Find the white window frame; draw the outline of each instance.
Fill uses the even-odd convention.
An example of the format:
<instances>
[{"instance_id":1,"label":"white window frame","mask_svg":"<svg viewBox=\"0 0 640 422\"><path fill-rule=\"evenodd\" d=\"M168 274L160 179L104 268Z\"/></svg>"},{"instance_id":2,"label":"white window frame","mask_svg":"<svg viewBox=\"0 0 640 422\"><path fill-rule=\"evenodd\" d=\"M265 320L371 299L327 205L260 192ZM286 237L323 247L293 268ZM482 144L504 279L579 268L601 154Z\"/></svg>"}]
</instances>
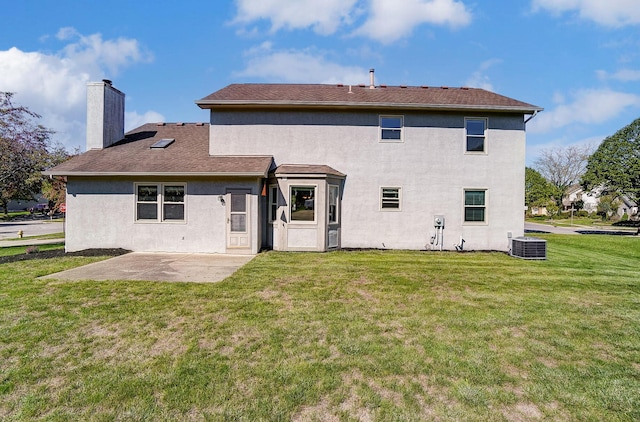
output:
<instances>
[{"instance_id":1,"label":"white window frame","mask_svg":"<svg viewBox=\"0 0 640 422\"><path fill-rule=\"evenodd\" d=\"M395 212L402 211L402 188L398 186L381 186L380 189L380 201L379 203L380 211L388 212ZM390 199L388 197L386 202L385 201L385 195L384 197L385 190L397 190L398 197L396 201L396 199ZM384 207L385 203L394 203L398 204L397 208L395 207Z\"/></svg>"},{"instance_id":2,"label":"white window frame","mask_svg":"<svg viewBox=\"0 0 640 422\"><path fill-rule=\"evenodd\" d=\"M487 225L489 216L488 212L489 208L489 192L487 188L464 188L462 195L462 204L463 206L462 215L463 225ZM466 205L466 192L484 192L484 205L480 206L478 205ZM484 221L466 221L466 211L467 207L474 208L484 208Z\"/></svg>"},{"instance_id":3,"label":"white window frame","mask_svg":"<svg viewBox=\"0 0 640 422\"><path fill-rule=\"evenodd\" d=\"M488 118L484 117L465 117L464 124L464 148L465 154L478 155L486 155L488 152ZM484 131L483 135L468 135L468 121L483 121L484 125ZM483 151L472 151L468 150L468 137L477 138L483 138Z\"/></svg>"},{"instance_id":4,"label":"white window frame","mask_svg":"<svg viewBox=\"0 0 640 422\"><path fill-rule=\"evenodd\" d=\"M268 191L269 195L268 199L269 203L269 222L273 223L277 219L278 209L278 184L273 184L268 186Z\"/></svg>"},{"instance_id":5,"label":"white window frame","mask_svg":"<svg viewBox=\"0 0 640 422\"><path fill-rule=\"evenodd\" d=\"M318 184L310 184L300 183L302 184L289 185L289 202L290 202L288 206L289 210L289 224L317 224L318 214L317 210L318 194ZM302 189L313 189L314 193L313 192L314 197L313 199L314 203L313 214L314 217L313 220L293 220L293 212L292 208L294 204L292 197L293 189L297 188Z\"/></svg>"},{"instance_id":6,"label":"white window frame","mask_svg":"<svg viewBox=\"0 0 640 422\"><path fill-rule=\"evenodd\" d=\"M386 143L400 143L404 142L404 115L380 115L379 118L379 133L378 131L379 142ZM383 134L385 130L398 130L400 133L400 139L384 139ZM400 128L388 127L383 126L383 119L396 119L396 118L400 120Z\"/></svg>"},{"instance_id":7,"label":"white window frame","mask_svg":"<svg viewBox=\"0 0 640 422\"><path fill-rule=\"evenodd\" d=\"M185 224L187 221L187 182L136 182L134 185L134 222L138 224ZM138 219L138 205L141 201L138 201L138 186L156 186L157 190L157 198L155 202L145 202L148 203L155 203L157 208L157 215L156 219ZM169 202L164 200L164 190L165 186L182 186L184 190L184 198L183 202ZM172 219L168 220L164 218L164 204L182 204L184 218L179 220L177 219Z\"/></svg>"},{"instance_id":8,"label":"white window frame","mask_svg":"<svg viewBox=\"0 0 640 422\"><path fill-rule=\"evenodd\" d=\"M337 185L333 185L329 184L327 192L327 220L328 224L339 224L340 199L339 201L340 187ZM334 205L335 207L335 219L331 221L331 206ZM333 204L331 203L332 190L336 191L334 197L335 203Z\"/></svg>"}]
</instances>

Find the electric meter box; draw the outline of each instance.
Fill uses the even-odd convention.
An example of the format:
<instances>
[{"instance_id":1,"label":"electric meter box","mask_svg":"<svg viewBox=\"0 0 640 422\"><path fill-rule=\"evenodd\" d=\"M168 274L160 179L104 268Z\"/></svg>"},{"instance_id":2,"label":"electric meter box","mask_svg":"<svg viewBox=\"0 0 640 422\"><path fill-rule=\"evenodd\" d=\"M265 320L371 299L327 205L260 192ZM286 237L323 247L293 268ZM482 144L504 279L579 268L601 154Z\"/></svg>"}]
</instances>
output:
<instances>
[{"instance_id":1,"label":"electric meter box","mask_svg":"<svg viewBox=\"0 0 640 422\"><path fill-rule=\"evenodd\" d=\"M437 228L444 228L445 226L445 220L444 216L440 215L436 215L435 217L434 215L434 227Z\"/></svg>"}]
</instances>

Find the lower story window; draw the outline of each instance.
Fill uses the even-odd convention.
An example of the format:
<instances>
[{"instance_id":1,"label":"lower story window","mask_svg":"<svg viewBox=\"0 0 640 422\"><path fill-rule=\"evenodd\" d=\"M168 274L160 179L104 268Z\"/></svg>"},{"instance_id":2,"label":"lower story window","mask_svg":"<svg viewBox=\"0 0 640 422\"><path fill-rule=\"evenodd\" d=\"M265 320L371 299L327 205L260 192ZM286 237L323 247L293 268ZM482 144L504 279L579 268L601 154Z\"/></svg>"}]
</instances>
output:
<instances>
[{"instance_id":1,"label":"lower story window","mask_svg":"<svg viewBox=\"0 0 640 422\"><path fill-rule=\"evenodd\" d=\"M161 221L185 221L185 196L186 184L168 183L166 184L136 184L136 221L143 221L154 222Z\"/></svg>"},{"instance_id":2,"label":"lower story window","mask_svg":"<svg viewBox=\"0 0 640 422\"><path fill-rule=\"evenodd\" d=\"M464 222L486 222L486 191L482 190L465 190L464 209Z\"/></svg>"},{"instance_id":3,"label":"lower story window","mask_svg":"<svg viewBox=\"0 0 640 422\"><path fill-rule=\"evenodd\" d=\"M329 190L328 213L328 223L338 223L338 207L339 187L334 185L329 185Z\"/></svg>"},{"instance_id":4,"label":"lower story window","mask_svg":"<svg viewBox=\"0 0 640 422\"><path fill-rule=\"evenodd\" d=\"M275 221L277 217L278 203L278 189L277 185L271 185L269 188L269 221L271 222Z\"/></svg>"},{"instance_id":5,"label":"lower story window","mask_svg":"<svg viewBox=\"0 0 640 422\"><path fill-rule=\"evenodd\" d=\"M290 203L291 221L315 221L315 186L291 186L291 199Z\"/></svg>"}]
</instances>

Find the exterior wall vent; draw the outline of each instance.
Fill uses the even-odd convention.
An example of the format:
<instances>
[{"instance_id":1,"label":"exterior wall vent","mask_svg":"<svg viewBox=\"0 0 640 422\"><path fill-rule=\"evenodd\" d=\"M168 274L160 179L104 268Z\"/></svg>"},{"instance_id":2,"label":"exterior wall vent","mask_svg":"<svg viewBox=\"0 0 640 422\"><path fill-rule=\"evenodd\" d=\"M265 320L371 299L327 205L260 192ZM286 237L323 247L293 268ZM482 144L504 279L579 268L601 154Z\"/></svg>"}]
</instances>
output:
<instances>
[{"instance_id":1,"label":"exterior wall vent","mask_svg":"<svg viewBox=\"0 0 640 422\"><path fill-rule=\"evenodd\" d=\"M542 260L546 259L546 240L533 237L523 237L525 236L512 239L511 250L511 256L524 259L533 259Z\"/></svg>"}]
</instances>

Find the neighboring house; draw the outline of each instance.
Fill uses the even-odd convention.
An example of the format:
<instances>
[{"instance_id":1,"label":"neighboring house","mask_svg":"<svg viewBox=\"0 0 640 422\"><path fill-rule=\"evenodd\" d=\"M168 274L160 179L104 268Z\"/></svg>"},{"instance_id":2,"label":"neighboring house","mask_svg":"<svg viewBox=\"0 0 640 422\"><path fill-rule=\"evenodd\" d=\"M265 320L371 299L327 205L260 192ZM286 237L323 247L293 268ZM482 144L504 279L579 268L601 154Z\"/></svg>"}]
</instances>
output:
<instances>
[{"instance_id":1,"label":"neighboring house","mask_svg":"<svg viewBox=\"0 0 640 422\"><path fill-rule=\"evenodd\" d=\"M625 213L631 218L637 218L639 209L637 204L632 200L625 195L622 195L619 199L619 205L617 211L617 216L622 217Z\"/></svg>"},{"instance_id":2,"label":"neighboring house","mask_svg":"<svg viewBox=\"0 0 640 422\"><path fill-rule=\"evenodd\" d=\"M544 216L548 215L548 211L546 206L531 206L529 210L531 215L534 216Z\"/></svg>"},{"instance_id":3,"label":"neighboring house","mask_svg":"<svg viewBox=\"0 0 640 422\"><path fill-rule=\"evenodd\" d=\"M524 235L525 115L535 115L541 108L480 89L436 87L374 86L372 73L370 86L267 84L233 84L195 102L210 113L210 124L149 123L122 136L123 94L106 81L88 84L87 152L51 169L48 174L68 177L67 193L66 248L70 251L88 248L120 247L138 251L229 253L256 253L264 247L287 251L324 251L337 248L452 249L463 237L465 249L508 251L510 238Z\"/></svg>"},{"instance_id":4,"label":"neighboring house","mask_svg":"<svg viewBox=\"0 0 640 422\"><path fill-rule=\"evenodd\" d=\"M595 190L585 193L580 184L574 184L567 188L563 201L563 210L567 212L571 210L576 201L583 200L583 207L582 209L590 213L596 212L599 202L599 191Z\"/></svg>"},{"instance_id":5,"label":"neighboring house","mask_svg":"<svg viewBox=\"0 0 640 422\"><path fill-rule=\"evenodd\" d=\"M7 208L8 211L24 211L29 209L40 203L44 204L48 202L46 198L45 198L40 194L36 194L34 200L14 200L8 201Z\"/></svg>"},{"instance_id":6,"label":"neighboring house","mask_svg":"<svg viewBox=\"0 0 640 422\"><path fill-rule=\"evenodd\" d=\"M563 211L570 211L574 203L579 200L582 200L584 204L583 209L589 213L593 213L597 212L602 188L598 188L586 193L578 183L567 188L563 202ZM635 217L638 213L638 208L637 204L625 195L623 195L617 198L618 206L616 210L616 215L621 218L625 213L630 217Z\"/></svg>"}]
</instances>

